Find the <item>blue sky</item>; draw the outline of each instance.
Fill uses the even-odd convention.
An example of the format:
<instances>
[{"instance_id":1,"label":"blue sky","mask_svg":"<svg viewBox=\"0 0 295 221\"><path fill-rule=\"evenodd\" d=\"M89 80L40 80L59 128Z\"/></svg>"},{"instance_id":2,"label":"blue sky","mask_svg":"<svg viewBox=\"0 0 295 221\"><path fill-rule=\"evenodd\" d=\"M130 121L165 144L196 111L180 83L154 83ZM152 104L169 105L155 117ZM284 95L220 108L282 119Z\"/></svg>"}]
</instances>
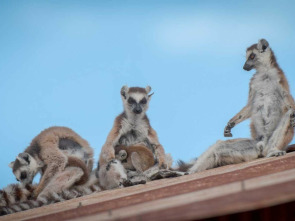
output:
<instances>
[{"instance_id":1,"label":"blue sky","mask_svg":"<svg viewBox=\"0 0 295 221\"><path fill-rule=\"evenodd\" d=\"M242 70L246 48L262 37L268 40L289 80L292 94L295 95L294 59L295 55L295 5L294 1L130 1L0 1L0 120L1 172L0 188L16 181L8 165L15 157L27 147L34 136L47 127L55 125L66 126L72 128L88 141L95 150L96 159L116 116L123 110L119 92L122 85L143 86L150 85L155 93L151 101L148 115L166 151L172 154L173 158L187 160L198 156L219 139L223 139L223 130L228 120L246 104L249 80L254 73ZM248 120L235 127L232 132L235 138L250 136Z\"/></svg>"}]
</instances>

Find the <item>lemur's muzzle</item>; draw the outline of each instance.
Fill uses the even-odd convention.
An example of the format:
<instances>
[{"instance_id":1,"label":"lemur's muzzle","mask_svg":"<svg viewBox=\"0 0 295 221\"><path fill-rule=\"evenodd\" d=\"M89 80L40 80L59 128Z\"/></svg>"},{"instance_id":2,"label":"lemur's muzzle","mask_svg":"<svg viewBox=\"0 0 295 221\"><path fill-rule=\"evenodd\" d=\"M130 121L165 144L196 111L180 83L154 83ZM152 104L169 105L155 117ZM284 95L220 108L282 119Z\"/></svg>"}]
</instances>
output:
<instances>
[{"instance_id":1,"label":"lemur's muzzle","mask_svg":"<svg viewBox=\"0 0 295 221\"><path fill-rule=\"evenodd\" d=\"M244 70L249 71L253 68L253 65L250 65L246 62L243 67Z\"/></svg>"},{"instance_id":2,"label":"lemur's muzzle","mask_svg":"<svg viewBox=\"0 0 295 221\"><path fill-rule=\"evenodd\" d=\"M137 104L135 108L134 107L133 111L135 114L139 114L143 111L142 110L141 106Z\"/></svg>"}]
</instances>

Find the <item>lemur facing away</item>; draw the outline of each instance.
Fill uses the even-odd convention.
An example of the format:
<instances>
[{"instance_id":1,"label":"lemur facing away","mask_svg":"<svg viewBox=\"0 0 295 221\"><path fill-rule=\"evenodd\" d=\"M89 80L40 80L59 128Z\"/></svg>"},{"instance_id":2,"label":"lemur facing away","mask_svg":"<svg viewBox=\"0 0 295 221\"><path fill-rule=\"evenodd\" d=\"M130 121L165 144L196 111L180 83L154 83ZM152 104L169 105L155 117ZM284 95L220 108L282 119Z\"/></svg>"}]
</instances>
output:
<instances>
[{"instance_id":1,"label":"lemur facing away","mask_svg":"<svg viewBox=\"0 0 295 221\"><path fill-rule=\"evenodd\" d=\"M251 134L253 140L245 139L238 139L218 142L202 155L189 171L196 172L222 165L242 162L252 160L261 157L270 157L284 155L286 147L292 139L294 135L295 117L295 103L293 98L290 93L288 82L283 72L276 61L274 54L268 43L265 39L261 39L258 43L251 46L247 49L246 55L247 59L243 68L248 71L255 68L256 72L251 80L248 101L247 105L237 114L230 120L224 131L224 137L232 137L231 129L239 123L251 117Z\"/></svg>"},{"instance_id":2,"label":"lemur facing away","mask_svg":"<svg viewBox=\"0 0 295 221\"><path fill-rule=\"evenodd\" d=\"M120 160L125 169L131 170L135 170L141 172L143 172L152 167L155 163L154 157L152 151L147 148L147 147L140 145L132 146L128 147L119 145L121 146L115 146L115 153L116 159Z\"/></svg>"},{"instance_id":3,"label":"lemur facing away","mask_svg":"<svg viewBox=\"0 0 295 221\"><path fill-rule=\"evenodd\" d=\"M39 207L67 200L72 199L91 194L92 193L101 191L98 180L95 175L96 171L93 171L90 175L88 180L86 183L79 185L75 185L68 189L63 190L58 193L54 191L49 192L46 196L44 195L36 200L32 198L34 189L38 186L29 184L25 185L19 183L17 184L12 184L1 190L0 191L0 216ZM68 173L77 172L81 172L81 168L73 167L67 167L64 172L58 174L58 180L64 180L68 178L66 175ZM62 183L60 181L57 185Z\"/></svg>"},{"instance_id":4,"label":"lemur facing away","mask_svg":"<svg viewBox=\"0 0 295 221\"><path fill-rule=\"evenodd\" d=\"M145 88L123 86L121 90L121 96L124 108L124 112L116 117L113 127L109 134L105 143L102 148L99 161L100 166L99 175L99 179L103 188L108 189L118 187L123 185L127 178L127 176L118 177L115 179L111 177L111 173L108 173L108 169L112 163L117 164L115 168L121 171L125 171L125 169L119 161L115 161L115 148L120 145L128 147L136 145L140 143L142 144L152 151L155 161L158 165L159 168L166 168L170 165L167 165L165 152L163 147L159 142L156 131L151 126L146 113L152 94L149 94L151 90L150 85ZM112 185L109 181L112 180Z\"/></svg>"},{"instance_id":5,"label":"lemur facing away","mask_svg":"<svg viewBox=\"0 0 295 221\"><path fill-rule=\"evenodd\" d=\"M91 172L93 164L93 151L86 140L85 140L72 130L65 127L50 127L42 132L33 139L30 145L26 148L24 152L18 155L15 161L11 162L9 166L12 168L17 180L24 184L30 184L37 173L40 172L41 176L40 182L34 191L34 196L44 195L49 191L53 191L53 186L56 191L60 191L57 187L65 189L76 183L77 185L85 183L88 179L89 173ZM66 167L80 167L82 171L75 173L76 172L68 173L67 174L69 180L65 180L65 183L58 185L54 185L50 188L46 188L52 180L56 179L57 174L63 172Z\"/></svg>"}]
</instances>

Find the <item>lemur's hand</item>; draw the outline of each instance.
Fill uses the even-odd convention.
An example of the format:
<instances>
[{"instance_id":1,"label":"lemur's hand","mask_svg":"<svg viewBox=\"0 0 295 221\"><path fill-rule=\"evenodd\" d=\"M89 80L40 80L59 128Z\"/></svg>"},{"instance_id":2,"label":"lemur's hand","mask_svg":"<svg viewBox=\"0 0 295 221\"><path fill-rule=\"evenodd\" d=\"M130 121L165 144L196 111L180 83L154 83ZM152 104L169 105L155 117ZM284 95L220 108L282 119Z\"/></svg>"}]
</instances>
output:
<instances>
[{"instance_id":1,"label":"lemur's hand","mask_svg":"<svg viewBox=\"0 0 295 221\"><path fill-rule=\"evenodd\" d=\"M161 156L159 156L158 159L158 164L160 169L168 169L168 166L165 160L165 157Z\"/></svg>"},{"instance_id":2,"label":"lemur's hand","mask_svg":"<svg viewBox=\"0 0 295 221\"><path fill-rule=\"evenodd\" d=\"M290 116L290 122L292 127L295 127L295 111L293 111L293 112Z\"/></svg>"},{"instance_id":3,"label":"lemur's hand","mask_svg":"<svg viewBox=\"0 0 295 221\"><path fill-rule=\"evenodd\" d=\"M229 122L225 128L224 131L224 137L232 137L231 129L235 126L235 123L233 122Z\"/></svg>"}]
</instances>

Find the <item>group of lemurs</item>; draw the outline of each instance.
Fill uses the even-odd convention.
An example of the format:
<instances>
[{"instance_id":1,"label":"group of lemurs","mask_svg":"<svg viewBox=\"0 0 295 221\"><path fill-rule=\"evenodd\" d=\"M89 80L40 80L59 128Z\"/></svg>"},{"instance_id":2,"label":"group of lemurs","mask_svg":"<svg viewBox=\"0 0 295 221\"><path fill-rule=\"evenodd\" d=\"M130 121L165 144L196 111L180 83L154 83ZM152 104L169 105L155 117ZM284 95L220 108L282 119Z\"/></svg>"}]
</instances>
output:
<instances>
[{"instance_id":1,"label":"group of lemurs","mask_svg":"<svg viewBox=\"0 0 295 221\"><path fill-rule=\"evenodd\" d=\"M224 130L224 137L232 137L231 129L239 123L249 118L251 119L251 138L237 139L218 141L206 151L196 160L189 163L180 162L176 168L172 168L172 157L166 153L158 138L156 131L152 128L146 114L152 95L150 86L144 88L123 86L120 93L125 111L115 118L114 124L101 150L97 167L93 170L93 151L88 142L72 130L65 127L51 127L43 131L33 139L30 145L9 165L19 183L10 185L0 191L0 209L1 215L12 213L90 194L94 192L116 188L120 188L138 184L143 184L151 180L178 176L198 172L225 165L249 161L264 157L271 157L285 155L285 149L294 136L295 118L295 102L291 95L286 77L277 63L273 52L264 38L257 43L249 47L246 52L247 59L243 68L248 71L257 69L250 82L249 95L247 105L229 121ZM37 172L41 174L40 182L36 184L31 184Z\"/></svg>"}]
</instances>

